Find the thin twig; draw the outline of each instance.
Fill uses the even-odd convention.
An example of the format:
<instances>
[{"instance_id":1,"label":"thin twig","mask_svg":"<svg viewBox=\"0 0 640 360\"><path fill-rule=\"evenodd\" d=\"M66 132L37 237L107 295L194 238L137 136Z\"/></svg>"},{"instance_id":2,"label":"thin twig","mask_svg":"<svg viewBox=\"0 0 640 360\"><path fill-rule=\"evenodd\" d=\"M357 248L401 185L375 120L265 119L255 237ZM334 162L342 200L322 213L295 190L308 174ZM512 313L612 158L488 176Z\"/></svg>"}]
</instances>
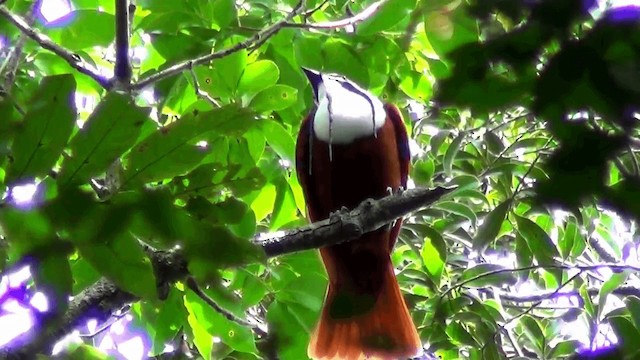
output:
<instances>
[{"instance_id":1,"label":"thin twig","mask_svg":"<svg viewBox=\"0 0 640 360\"><path fill-rule=\"evenodd\" d=\"M518 319L534 310L538 306L542 303L541 299L540 301L536 302L523 311L507 320L504 324L499 325L499 327L494 333L492 337L494 340L496 335L500 333L501 330L506 330L506 326L515 320ZM578 272L560 285L551 295L552 297L554 293L558 293L563 288L578 277L582 272ZM486 342L482 347L482 353L486 347L490 342Z\"/></svg>"},{"instance_id":2,"label":"thin twig","mask_svg":"<svg viewBox=\"0 0 640 360\"><path fill-rule=\"evenodd\" d=\"M357 14L353 16L341 20L318 23L295 23L287 22L283 27L289 27L311 29L334 29L352 26L369 18L377 12L379 8L387 2L387 0L380 0L375 2Z\"/></svg>"},{"instance_id":3,"label":"thin twig","mask_svg":"<svg viewBox=\"0 0 640 360\"><path fill-rule=\"evenodd\" d=\"M251 328L256 334L262 337L266 337L268 336L267 332L258 326L258 324L252 323L246 320L239 317L223 308L219 305L200 288L193 277L189 276L186 280L186 283L190 290L191 290L216 311L226 318L228 320L236 323L242 326Z\"/></svg>"},{"instance_id":4,"label":"thin twig","mask_svg":"<svg viewBox=\"0 0 640 360\"><path fill-rule=\"evenodd\" d=\"M40 44L43 48L51 51L63 59L72 67L81 73L87 75L99 84L106 89L110 88L110 84L108 80L90 68L86 62L78 55L66 49L55 43L47 36L30 26L27 21L9 11L4 5L0 5L0 15L6 18L28 37Z\"/></svg>"},{"instance_id":5,"label":"thin twig","mask_svg":"<svg viewBox=\"0 0 640 360\"><path fill-rule=\"evenodd\" d=\"M329 2L329 0L324 0L314 8L303 13L302 12L302 17L306 20L316 12L320 10L323 6Z\"/></svg>"},{"instance_id":6,"label":"thin twig","mask_svg":"<svg viewBox=\"0 0 640 360\"><path fill-rule=\"evenodd\" d=\"M634 173L635 176L640 176L640 167L638 161L632 148L630 144L627 145L629 155L630 155L632 162Z\"/></svg>"},{"instance_id":7,"label":"thin twig","mask_svg":"<svg viewBox=\"0 0 640 360\"><path fill-rule=\"evenodd\" d=\"M19 68L20 62L27 37L24 33L21 33L15 45L10 50L5 61L0 67L0 75L4 74L5 78L4 81L4 85L0 87L0 90L4 90L7 95L11 94L12 88L14 84L16 75ZM27 13L26 20L29 26L33 26L35 21L34 14L39 3L35 0Z\"/></svg>"},{"instance_id":8,"label":"thin twig","mask_svg":"<svg viewBox=\"0 0 640 360\"><path fill-rule=\"evenodd\" d=\"M539 152L535 158L530 165L528 169L525 173L521 178L515 189L512 194L511 199L513 200L518 193L525 181L541 157L542 153ZM552 140L553 139L549 138L543 147L546 147Z\"/></svg>"},{"instance_id":9,"label":"thin twig","mask_svg":"<svg viewBox=\"0 0 640 360\"><path fill-rule=\"evenodd\" d=\"M182 62L142 79L131 86L131 90L139 90L149 85L158 81L175 75L196 65L210 62L215 59L221 58L244 49L255 48L260 46L277 33L290 21L296 16L300 15L304 9L305 0L301 0L291 12L286 17L261 31L253 35L253 36L226 49L219 51L193 59Z\"/></svg>"}]
</instances>

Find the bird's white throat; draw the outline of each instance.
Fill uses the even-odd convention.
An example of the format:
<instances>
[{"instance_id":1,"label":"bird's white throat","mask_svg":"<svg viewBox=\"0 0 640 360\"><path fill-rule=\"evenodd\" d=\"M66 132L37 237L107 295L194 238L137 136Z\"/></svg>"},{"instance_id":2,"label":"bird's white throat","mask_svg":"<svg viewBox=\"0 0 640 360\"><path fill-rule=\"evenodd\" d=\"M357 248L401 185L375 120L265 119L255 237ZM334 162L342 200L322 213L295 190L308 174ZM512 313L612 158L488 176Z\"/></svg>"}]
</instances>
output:
<instances>
[{"instance_id":1,"label":"bird's white throat","mask_svg":"<svg viewBox=\"0 0 640 360\"><path fill-rule=\"evenodd\" d=\"M373 136L384 125L386 118L386 113L382 102L372 94L352 83L351 84L358 92L352 91L344 87L341 81L326 76L318 88L318 107L313 120L314 131L317 138L331 144L348 144L359 138Z\"/></svg>"}]
</instances>

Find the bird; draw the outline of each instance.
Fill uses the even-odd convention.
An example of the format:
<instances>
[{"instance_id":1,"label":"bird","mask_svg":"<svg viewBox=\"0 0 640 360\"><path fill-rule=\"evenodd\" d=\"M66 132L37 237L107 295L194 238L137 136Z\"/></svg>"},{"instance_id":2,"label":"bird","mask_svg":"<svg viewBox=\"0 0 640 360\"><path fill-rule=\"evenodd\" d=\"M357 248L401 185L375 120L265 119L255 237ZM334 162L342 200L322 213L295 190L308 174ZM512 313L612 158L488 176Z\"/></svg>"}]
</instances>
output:
<instances>
[{"instance_id":1,"label":"bird","mask_svg":"<svg viewBox=\"0 0 640 360\"><path fill-rule=\"evenodd\" d=\"M354 207L368 199L377 199L406 188L409 173L410 153L407 132L398 106L384 102L343 75L302 68L313 90L314 106L301 124L296 143L296 172L304 194L308 219L312 222L327 219L341 209ZM420 339L397 281L390 256L400 231L402 219L398 219L393 223L366 234L355 240L319 248L329 281L319 320L312 333L307 351L310 359L407 359L422 352Z\"/></svg>"}]
</instances>

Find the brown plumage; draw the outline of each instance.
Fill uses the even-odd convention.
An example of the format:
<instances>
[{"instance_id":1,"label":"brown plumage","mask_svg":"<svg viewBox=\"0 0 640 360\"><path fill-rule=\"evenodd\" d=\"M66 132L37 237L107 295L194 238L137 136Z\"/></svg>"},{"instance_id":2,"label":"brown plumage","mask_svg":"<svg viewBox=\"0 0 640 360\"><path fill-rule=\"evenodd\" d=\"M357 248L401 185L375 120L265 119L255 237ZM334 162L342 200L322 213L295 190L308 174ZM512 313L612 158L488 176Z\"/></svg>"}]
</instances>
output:
<instances>
[{"instance_id":1,"label":"brown plumage","mask_svg":"<svg viewBox=\"0 0 640 360\"><path fill-rule=\"evenodd\" d=\"M420 351L421 343L397 282L390 258L390 254L396 241L403 220L399 219L391 228L386 226L353 241L319 249L329 278L329 284L320 320L312 335L308 350L309 356L314 359L403 359L413 356ZM329 155L329 144L310 134L314 116L314 111L304 120L297 140L296 157L297 173L306 198L308 217L314 222L329 217L330 213L344 206L351 208L368 198L380 198L388 195L388 189L406 188L409 164L409 153L407 136L401 115L394 105L388 104L383 107L387 115L383 126L377 130L377 137L370 136L357 139L348 144L332 144L331 161Z\"/></svg>"}]
</instances>

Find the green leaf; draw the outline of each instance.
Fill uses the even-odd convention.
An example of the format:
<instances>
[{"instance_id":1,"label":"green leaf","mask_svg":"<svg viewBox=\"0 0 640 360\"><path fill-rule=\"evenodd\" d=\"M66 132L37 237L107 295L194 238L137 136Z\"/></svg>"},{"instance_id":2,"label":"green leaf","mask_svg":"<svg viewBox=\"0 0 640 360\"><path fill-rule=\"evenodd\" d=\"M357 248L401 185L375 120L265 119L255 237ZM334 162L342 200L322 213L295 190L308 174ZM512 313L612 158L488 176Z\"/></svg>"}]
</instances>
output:
<instances>
[{"instance_id":1,"label":"green leaf","mask_svg":"<svg viewBox=\"0 0 640 360\"><path fill-rule=\"evenodd\" d=\"M486 215L474 238L473 245L474 250L481 251L485 249L489 244L495 240L505 219L511 204L511 200L507 200L499 205Z\"/></svg>"},{"instance_id":2,"label":"green leaf","mask_svg":"<svg viewBox=\"0 0 640 360\"><path fill-rule=\"evenodd\" d=\"M200 164L210 152L211 147L207 145L199 145L200 141L218 140L221 135L231 135L242 133L254 123L253 116L249 111L231 105L209 111L195 114L189 113L176 121L152 133L136 145L130 152L127 158L128 162L128 167L124 175L124 184L132 181L145 182L155 181L182 175L192 170Z\"/></svg>"},{"instance_id":3,"label":"green leaf","mask_svg":"<svg viewBox=\"0 0 640 360\"><path fill-rule=\"evenodd\" d=\"M544 345L546 341L544 334L540 325L535 319L528 315L524 315L519 320L525 330L524 334L528 337L532 344L534 344L538 353L544 353Z\"/></svg>"},{"instance_id":4,"label":"green leaf","mask_svg":"<svg viewBox=\"0 0 640 360\"><path fill-rule=\"evenodd\" d=\"M239 269L230 287L231 289L235 289L240 291L242 295L242 303L245 308L256 305L261 301L268 292L266 282L251 272L244 269Z\"/></svg>"},{"instance_id":5,"label":"green leaf","mask_svg":"<svg viewBox=\"0 0 640 360\"><path fill-rule=\"evenodd\" d=\"M399 87L404 93L413 98L425 101L432 97L432 85L428 78L424 76L424 74L417 72L412 72L402 77L401 83L400 81Z\"/></svg>"},{"instance_id":6,"label":"green leaf","mask_svg":"<svg viewBox=\"0 0 640 360\"><path fill-rule=\"evenodd\" d=\"M439 9L426 14L424 23L425 33L429 42L437 54L441 56L462 45L479 40L479 31L476 19L469 15L466 7L459 4L455 8L451 9L450 4Z\"/></svg>"},{"instance_id":7,"label":"green leaf","mask_svg":"<svg viewBox=\"0 0 640 360\"><path fill-rule=\"evenodd\" d=\"M110 358L108 355L104 354L102 350L96 348L86 344L75 345L78 346L74 348L72 344L72 350L68 351L67 349L68 353L64 354L64 358L68 360L106 360Z\"/></svg>"},{"instance_id":8,"label":"green leaf","mask_svg":"<svg viewBox=\"0 0 640 360\"><path fill-rule=\"evenodd\" d=\"M71 268L73 283L72 295L77 295L83 290L92 285L98 280L100 279L101 275L87 260L81 257L79 257L71 262Z\"/></svg>"},{"instance_id":9,"label":"green leaf","mask_svg":"<svg viewBox=\"0 0 640 360\"><path fill-rule=\"evenodd\" d=\"M371 17L359 24L357 28L357 33L362 36L373 35L392 27L408 16L416 4L416 0L392 0L384 3L380 9Z\"/></svg>"},{"instance_id":10,"label":"green leaf","mask_svg":"<svg viewBox=\"0 0 640 360\"><path fill-rule=\"evenodd\" d=\"M452 176L452 171L453 163L458 152L460 148L462 142L466 135L466 133L462 132L454 139L447 149L443 159L443 165L446 176Z\"/></svg>"},{"instance_id":11,"label":"green leaf","mask_svg":"<svg viewBox=\"0 0 640 360\"><path fill-rule=\"evenodd\" d=\"M584 302L584 309L591 319L595 316L595 310L594 305L588 292L588 290L586 284L582 284L579 289L579 292Z\"/></svg>"},{"instance_id":12,"label":"green leaf","mask_svg":"<svg viewBox=\"0 0 640 360\"><path fill-rule=\"evenodd\" d=\"M71 155L62 162L62 169L58 178L59 184L67 184L71 182L79 182L105 171L119 156L133 145L138 137L143 124L148 117L150 109L137 107L129 96L115 92L110 92L100 103L83 126L73 138L70 143Z\"/></svg>"},{"instance_id":13,"label":"green leaf","mask_svg":"<svg viewBox=\"0 0 640 360\"><path fill-rule=\"evenodd\" d=\"M274 335L279 357L283 360L297 360L307 357L307 348L309 340L309 334L310 330L301 319L297 317L294 309L294 305L275 300L269 306L267 313L267 320L269 325L270 333Z\"/></svg>"},{"instance_id":14,"label":"green leaf","mask_svg":"<svg viewBox=\"0 0 640 360\"><path fill-rule=\"evenodd\" d=\"M153 330L153 346L152 353L159 354L163 352L167 342L174 338L178 332L183 327L188 314L183 302L183 294L175 285L170 287L167 298L155 306L150 302L141 302L141 307L150 306L150 311L157 312L157 317L151 319L143 314L143 318Z\"/></svg>"},{"instance_id":15,"label":"green leaf","mask_svg":"<svg viewBox=\"0 0 640 360\"><path fill-rule=\"evenodd\" d=\"M52 244L52 239L54 239L54 229L51 220L39 211L24 211L13 208L5 208L0 213L0 225L7 240L10 245L10 250L19 257L23 256L38 248L45 249Z\"/></svg>"},{"instance_id":16,"label":"green leaf","mask_svg":"<svg viewBox=\"0 0 640 360\"><path fill-rule=\"evenodd\" d=\"M284 225L298 218L298 212L294 197L288 182L287 182L285 178L280 178L277 183L277 192L270 224L270 230L273 231L280 229Z\"/></svg>"},{"instance_id":17,"label":"green leaf","mask_svg":"<svg viewBox=\"0 0 640 360\"><path fill-rule=\"evenodd\" d=\"M629 271L625 271L621 273L616 273L612 274L610 278L602 284L599 291L598 306L598 312L597 317L600 318L605 307L606 301L608 296L616 289L621 285L625 283L629 275Z\"/></svg>"},{"instance_id":18,"label":"green leaf","mask_svg":"<svg viewBox=\"0 0 640 360\"><path fill-rule=\"evenodd\" d=\"M435 162L431 159L423 160L421 159L414 163L412 169L411 174L412 178L416 183L417 185L428 186L431 184L432 180L435 170Z\"/></svg>"},{"instance_id":19,"label":"green leaf","mask_svg":"<svg viewBox=\"0 0 640 360\"><path fill-rule=\"evenodd\" d=\"M39 292L43 292L47 297L49 309L57 314L63 314L66 309L72 289L72 275L70 265L67 256L67 251L60 251L60 249L51 249L41 256L35 267L33 277Z\"/></svg>"},{"instance_id":20,"label":"green leaf","mask_svg":"<svg viewBox=\"0 0 640 360\"><path fill-rule=\"evenodd\" d=\"M457 215L467 218L472 224L472 226L476 226L477 218L474 212L467 206L461 203L456 202L452 201L443 201L439 202L432 206L432 208L438 209Z\"/></svg>"},{"instance_id":21,"label":"green leaf","mask_svg":"<svg viewBox=\"0 0 640 360\"><path fill-rule=\"evenodd\" d=\"M113 281L122 289L144 299L157 299L156 280L151 263L135 237L126 231L114 236L102 237L100 233L96 234L98 239L102 239L103 243L93 241L89 242L76 243L81 254L90 264L105 276Z\"/></svg>"},{"instance_id":22,"label":"green leaf","mask_svg":"<svg viewBox=\"0 0 640 360\"><path fill-rule=\"evenodd\" d=\"M640 298L636 296L629 296L624 299L625 303L634 323L635 327L640 330Z\"/></svg>"},{"instance_id":23,"label":"green leaf","mask_svg":"<svg viewBox=\"0 0 640 360\"><path fill-rule=\"evenodd\" d=\"M499 155L505 148L505 146L501 138L492 131L487 131L484 135L484 140L488 150L491 154L495 155Z\"/></svg>"},{"instance_id":24,"label":"green leaf","mask_svg":"<svg viewBox=\"0 0 640 360\"><path fill-rule=\"evenodd\" d=\"M205 329L209 335L209 342L212 336L219 337L223 343L240 352L256 354L257 350L254 337L251 329L242 326L233 321L229 320L202 300L198 295L189 290L185 292L184 303L189 313L189 322L193 328L193 323L198 323L198 327Z\"/></svg>"},{"instance_id":25,"label":"green leaf","mask_svg":"<svg viewBox=\"0 0 640 360\"><path fill-rule=\"evenodd\" d=\"M496 286L513 285L518 281L514 273L508 271L498 272L498 271L508 269L500 265L484 263L475 266L468 269L464 270L458 282L465 282L465 286L476 287Z\"/></svg>"},{"instance_id":26,"label":"green leaf","mask_svg":"<svg viewBox=\"0 0 640 360\"><path fill-rule=\"evenodd\" d=\"M236 93L238 84L243 72L247 65L247 50L240 50L222 58L214 60L211 65L214 70L215 77L211 80L215 83L219 81L226 85L228 91L232 94Z\"/></svg>"},{"instance_id":27,"label":"green leaf","mask_svg":"<svg viewBox=\"0 0 640 360\"><path fill-rule=\"evenodd\" d=\"M286 85L277 84L259 92L251 101L248 106L257 112L267 112L284 110L297 102L297 89Z\"/></svg>"},{"instance_id":28,"label":"green leaf","mask_svg":"<svg viewBox=\"0 0 640 360\"><path fill-rule=\"evenodd\" d=\"M258 93L276 84L280 76L280 72L277 65L273 61L267 60L261 60L248 64L244 70L238 84L237 90L240 95L250 95Z\"/></svg>"},{"instance_id":29,"label":"green leaf","mask_svg":"<svg viewBox=\"0 0 640 360\"><path fill-rule=\"evenodd\" d=\"M447 257L446 244L443 238L437 231L433 230L424 240L420 254L426 269L431 276L435 280L437 285L441 277Z\"/></svg>"},{"instance_id":30,"label":"green leaf","mask_svg":"<svg viewBox=\"0 0 640 360\"><path fill-rule=\"evenodd\" d=\"M326 289L326 279L321 275L315 272L306 272L301 276L296 278L287 284L287 286L280 290L276 295L277 300L289 303L297 303L303 305L305 308L314 313L319 313L323 302Z\"/></svg>"},{"instance_id":31,"label":"green leaf","mask_svg":"<svg viewBox=\"0 0 640 360\"><path fill-rule=\"evenodd\" d=\"M569 356L575 354L579 349L583 347L583 343L578 340L567 340L559 342L554 346L552 352L548 357L558 359L556 358L561 358Z\"/></svg>"},{"instance_id":32,"label":"green leaf","mask_svg":"<svg viewBox=\"0 0 640 360\"><path fill-rule=\"evenodd\" d=\"M25 178L45 175L54 166L67 142L75 123L76 111L74 97L76 86L73 76L67 74L45 77L34 95L30 100L31 105L13 139L12 151L13 161L7 170L6 181L13 182Z\"/></svg>"},{"instance_id":33,"label":"green leaf","mask_svg":"<svg viewBox=\"0 0 640 360\"><path fill-rule=\"evenodd\" d=\"M237 15L236 2L233 0L215 0L213 3L213 16L218 26L222 29L229 27L233 21L237 19Z\"/></svg>"},{"instance_id":34,"label":"green leaf","mask_svg":"<svg viewBox=\"0 0 640 360\"><path fill-rule=\"evenodd\" d=\"M623 354L637 354L638 349L637 346L637 342L640 337L640 332L627 317L621 316L612 316L608 318L610 324L613 329L615 334L621 345Z\"/></svg>"},{"instance_id":35,"label":"green leaf","mask_svg":"<svg viewBox=\"0 0 640 360\"><path fill-rule=\"evenodd\" d=\"M264 121L259 124L261 124L262 130L268 144L281 158L288 161L293 164L295 157L295 143L293 138L289 132L279 123L275 121Z\"/></svg>"},{"instance_id":36,"label":"green leaf","mask_svg":"<svg viewBox=\"0 0 640 360\"><path fill-rule=\"evenodd\" d=\"M558 244L562 257L565 259L569 256L574 245L575 238L577 237L579 229L574 222L568 222L564 230L564 233L561 239L559 239Z\"/></svg>"},{"instance_id":37,"label":"green leaf","mask_svg":"<svg viewBox=\"0 0 640 360\"><path fill-rule=\"evenodd\" d=\"M457 322L452 322L447 325L446 334L450 337L453 342L456 343L468 346L478 346L479 344L475 341L473 337L465 328L461 323Z\"/></svg>"},{"instance_id":38,"label":"green leaf","mask_svg":"<svg viewBox=\"0 0 640 360\"><path fill-rule=\"evenodd\" d=\"M534 256L540 265L549 265L554 264L554 257L559 257L559 252L555 245L547 233L537 224L529 219L514 215L518 226L518 231L526 241Z\"/></svg>"},{"instance_id":39,"label":"green leaf","mask_svg":"<svg viewBox=\"0 0 640 360\"><path fill-rule=\"evenodd\" d=\"M179 218L172 220L184 223L183 228L190 230L190 232L183 235L184 254L188 261L190 269L197 269L197 273L193 274L200 280L206 280L217 273L218 269L248 263L261 261L264 257L264 253L261 248L248 240L237 237L226 227L222 226L212 226L196 222L184 213L176 213Z\"/></svg>"},{"instance_id":40,"label":"green leaf","mask_svg":"<svg viewBox=\"0 0 640 360\"><path fill-rule=\"evenodd\" d=\"M187 321L193 333L193 342L199 352L205 360L210 360L213 349L212 335L208 332L208 326L211 322L209 318L202 315L206 310L204 306L209 306L200 303L196 303L199 299L192 301L187 301L186 298L191 292L187 292L185 295L184 305L188 313Z\"/></svg>"},{"instance_id":41,"label":"green leaf","mask_svg":"<svg viewBox=\"0 0 640 360\"><path fill-rule=\"evenodd\" d=\"M106 47L113 41L115 32L115 15L95 9L77 10L73 11L61 20L48 24L48 27L53 28L48 35L55 39L59 39L59 45L73 51L76 51L97 46ZM72 19L69 24L68 19Z\"/></svg>"}]
</instances>

